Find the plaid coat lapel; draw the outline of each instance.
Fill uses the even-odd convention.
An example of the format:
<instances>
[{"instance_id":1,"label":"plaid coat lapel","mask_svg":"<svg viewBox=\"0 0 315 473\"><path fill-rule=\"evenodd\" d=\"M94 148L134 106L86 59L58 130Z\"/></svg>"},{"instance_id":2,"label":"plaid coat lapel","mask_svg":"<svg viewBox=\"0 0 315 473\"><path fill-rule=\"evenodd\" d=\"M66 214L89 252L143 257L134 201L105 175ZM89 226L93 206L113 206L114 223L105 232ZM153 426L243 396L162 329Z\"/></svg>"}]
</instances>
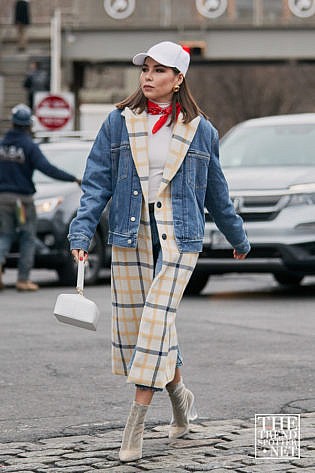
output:
<instances>
[{"instance_id":1,"label":"plaid coat lapel","mask_svg":"<svg viewBox=\"0 0 315 473\"><path fill-rule=\"evenodd\" d=\"M162 193L175 175L182 163L186 155L190 145L193 139L200 121L200 117L197 117L187 124L182 123L182 114L180 114L174 128L170 145L168 157L164 170L161 184L159 189L158 196Z\"/></svg>"},{"instance_id":2,"label":"plaid coat lapel","mask_svg":"<svg viewBox=\"0 0 315 473\"><path fill-rule=\"evenodd\" d=\"M148 190L149 172L148 149L148 137L147 116L146 112L139 114L137 114L127 107L124 111L125 120L130 142L131 151L134 162L140 181L143 195L146 202L148 202Z\"/></svg>"}]
</instances>

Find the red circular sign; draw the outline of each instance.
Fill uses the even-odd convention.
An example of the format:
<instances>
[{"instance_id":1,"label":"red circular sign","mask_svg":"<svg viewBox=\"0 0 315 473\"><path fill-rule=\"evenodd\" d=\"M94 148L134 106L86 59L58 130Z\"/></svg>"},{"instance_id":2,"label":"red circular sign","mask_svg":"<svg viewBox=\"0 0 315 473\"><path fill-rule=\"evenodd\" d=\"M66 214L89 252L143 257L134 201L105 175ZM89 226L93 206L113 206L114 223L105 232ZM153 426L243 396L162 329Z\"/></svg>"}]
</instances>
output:
<instances>
[{"instance_id":1,"label":"red circular sign","mask_svg":"<svg viewBox=\"0 0 315 473\"><path fill-rule=\"evenodd\" d=\"M71 118L72 114L71 106L62 96L54 95L48 95L38 103L35 114L39 121L41 125L50 130L57 130L64 127L68 123Z\"/></svg>"}]
</instances>

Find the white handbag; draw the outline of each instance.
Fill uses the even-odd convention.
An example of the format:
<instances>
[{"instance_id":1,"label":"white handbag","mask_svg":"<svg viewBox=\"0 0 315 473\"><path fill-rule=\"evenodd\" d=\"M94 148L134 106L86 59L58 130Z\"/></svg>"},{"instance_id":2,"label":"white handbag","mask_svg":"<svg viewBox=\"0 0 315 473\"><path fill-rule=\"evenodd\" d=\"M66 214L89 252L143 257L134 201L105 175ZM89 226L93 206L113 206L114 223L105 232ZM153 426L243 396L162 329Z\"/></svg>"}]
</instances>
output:
<instances>
[{"instance_id":1,"label":"white handbag","mask_svg":"<svg viewBox=\"0 0 315 473\"><path fill-rule=\"evenodd\" d=\"M96 331L97 325L99 318L99 311L97 305L92 301L88 299L83 295L84 275L84 260L78 262L77 287L76 287L78 294L60 294L57 298L54 309L54 314L59 321L68 324L90 330Z\"/></svg>"}]
</instances>

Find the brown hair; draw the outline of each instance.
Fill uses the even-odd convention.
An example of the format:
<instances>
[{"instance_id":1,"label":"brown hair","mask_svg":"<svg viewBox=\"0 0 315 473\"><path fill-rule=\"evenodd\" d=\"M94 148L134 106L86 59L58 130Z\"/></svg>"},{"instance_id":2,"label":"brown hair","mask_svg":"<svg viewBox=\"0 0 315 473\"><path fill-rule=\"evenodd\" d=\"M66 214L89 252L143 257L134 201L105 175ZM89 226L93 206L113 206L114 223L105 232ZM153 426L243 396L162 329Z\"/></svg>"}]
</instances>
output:
<instances>
[{"instance_id":1,"label":"brown hair","mask_svg":"<svg viewBox=\"0 0 315 473\"><path fill-rule=\"evenodd\" d=\"M188 123L201 114L206 118L208 118L206 114L200 109L193 97L185 78L183 78L183 81L178 92L174 92L172 99L172 110L171 119L169 125L170 125L176 121L176 102L180 104L183 115L183 123ZM115 105L119 109L123 109L127 107L138 113L142 113L146 108L147 104L147 100L140 87L132 94L125 99ZM176 68L172 68L175 74L179 74L179 72Z\"/></svg>"}]
</instances>

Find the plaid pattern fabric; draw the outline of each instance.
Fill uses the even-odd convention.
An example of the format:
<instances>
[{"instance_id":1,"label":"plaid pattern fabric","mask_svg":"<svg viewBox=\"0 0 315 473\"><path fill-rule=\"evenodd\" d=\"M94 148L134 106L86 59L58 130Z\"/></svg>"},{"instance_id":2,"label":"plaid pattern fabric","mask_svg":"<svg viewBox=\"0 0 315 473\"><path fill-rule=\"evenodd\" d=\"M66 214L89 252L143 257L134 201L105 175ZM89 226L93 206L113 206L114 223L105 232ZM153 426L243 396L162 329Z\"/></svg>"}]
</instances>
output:
<instances>
[{"instance_id":1,"label":"plaid pattern fabric","mask_svg":"<svg viewBox=\"0 0 315 473\"><path fill-rule=\"evenodd\" d=\"M153 278L153 261L150 222L148 207L148 176L149 172L146 113L138 115L126 108L125 115L132 153L141 184L144 197L143 201L137 248L112 247L112 303L113 307L112 328L112 367L114 373L128 376L127 382L163 389L174 377L178 346L175 322L176 312L186 286L197 261L198 253L179 253L174 236L170 186L168 185L182 163L200 120L198 117L187 125L182 124L180 118L174 128L169 151L169 158L165 167L159 193L159 200L162 204L161 208L155 208L155 216L161 244L163 259L162 270ZM135 355L130 368L129 363L135 348Z\"/></svg>"}]
</instances>

